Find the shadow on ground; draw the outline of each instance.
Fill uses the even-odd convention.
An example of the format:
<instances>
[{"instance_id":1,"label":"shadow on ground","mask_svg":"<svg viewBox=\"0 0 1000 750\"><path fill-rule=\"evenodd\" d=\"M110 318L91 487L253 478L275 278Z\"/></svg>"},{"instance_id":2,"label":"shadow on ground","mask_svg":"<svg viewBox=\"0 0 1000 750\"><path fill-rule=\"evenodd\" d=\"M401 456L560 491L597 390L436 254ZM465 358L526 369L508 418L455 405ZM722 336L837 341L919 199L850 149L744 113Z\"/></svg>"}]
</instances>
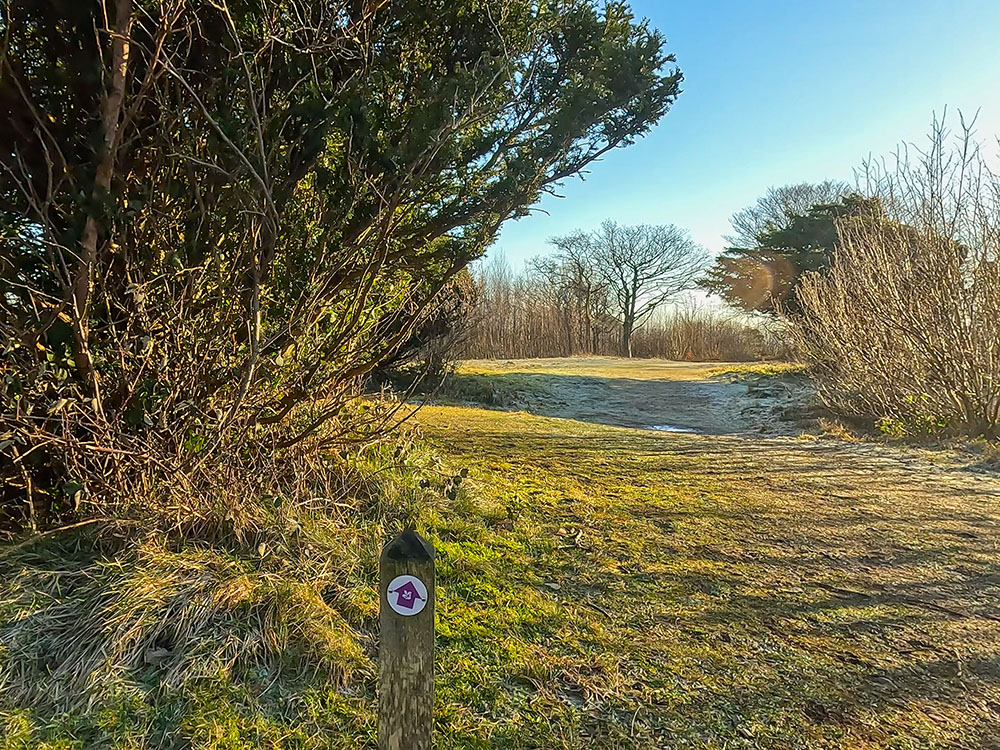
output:
<instances>
[{"instance_id":1,"label":"shadow on ground","mask_svg":"<svg viewBox=\"0 0 1000 750\"><path fill-rule=\"evenodd\" d=\"M715 435L758 433L762 432L792 434L796 426L781 420L781 413L789 403L789 398L783 398L783 389L792 390L777 382L769 394L755 398L748 397L747 385L718 378L698 377L683 379L645 379L572 375L518 371L486 375L463 373L454 375L446 393L462 403L509 409L520 409L535 415L564 418L602 425Z\"/></svg>"}]
</instances>

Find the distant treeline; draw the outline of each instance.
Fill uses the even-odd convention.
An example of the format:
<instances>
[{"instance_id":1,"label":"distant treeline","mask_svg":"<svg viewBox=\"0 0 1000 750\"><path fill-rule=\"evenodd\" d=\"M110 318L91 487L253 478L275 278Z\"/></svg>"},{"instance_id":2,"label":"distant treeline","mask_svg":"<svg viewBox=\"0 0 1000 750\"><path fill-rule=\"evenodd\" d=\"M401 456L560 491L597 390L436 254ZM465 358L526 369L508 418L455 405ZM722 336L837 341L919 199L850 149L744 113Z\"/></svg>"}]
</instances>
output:
<instances>
[{"instance_id":1,"label":"distant treeline","mask_svg":"<svg viewBox=\"0 0 1000 750\"><path fill-rule=\"evenodd\" d=\"M458 354L463 358L524 358L584 355L614 356L621 354L622 323L611 314L611 304L601 286L584 283L565 284L565 277L547 272L540 263L531 263L522 272L514 272L501 255L472 270L474 292L473 313ZM776 358L788 353L779 323L696 303L690 298L657 311L632 337L632 356L702 361L713 360L743 361Z\"/></svg>"}]
</instances>

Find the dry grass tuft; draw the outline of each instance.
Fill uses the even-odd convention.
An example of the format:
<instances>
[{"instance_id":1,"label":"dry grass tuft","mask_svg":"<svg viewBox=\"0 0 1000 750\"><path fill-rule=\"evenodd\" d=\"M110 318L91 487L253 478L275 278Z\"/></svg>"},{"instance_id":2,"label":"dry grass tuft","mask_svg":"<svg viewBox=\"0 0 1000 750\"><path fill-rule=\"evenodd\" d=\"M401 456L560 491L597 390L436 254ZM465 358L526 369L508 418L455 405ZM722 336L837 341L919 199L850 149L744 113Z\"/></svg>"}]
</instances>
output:
<instances>
[{"instance_id":1,"label":"dry grass tuft","mask_svg":"<svg viewBox=\"0 0 1000 750\"><path fill-rule=\"evenodd\" d=\"M19 558L6 564L22 566L20 571L8 570L2 605L4 613L17 613L4 629L0 688L7 702L64 709L92 706L112 683L126 689L171 689L195 678L265 670L275 674L289 666L320 671L337 685L372 668L363 648L362 635L322 598L323 590L336 584L336 576L308 567L321 576L312 580L289 578L289 571L268 570L264 560L249 561L206 548L186 546L172 551L162 536L154 534L113 558L87 559L88 554L60 564L47 549L41 556Z\"/></svg>"},{"instance_id":2,"label":"dry grass tuft","mask_svg":"<svg viewBox=\"0 0 1000 750\"><path fill-rule=\"evenodd\" d=\"M0 556L0 720L14 720L23 710L64 727L60 716L97 717L125 706L165 706L179 698L190 707L206 699L198 685L223 685L257 695L305 678L322 691L371 691L377 604L374 588L379 550L389 535L408 523L433 487L421 481L425 459L408 431L397 442L375 444L353 457L315 455L296 483L248 496L245 483L230 487L226 495L198 505L233 503L228 526L213 521L166 529L140 523L105 521L55 531L8 546Z\"/></svg>"}]
</instances>

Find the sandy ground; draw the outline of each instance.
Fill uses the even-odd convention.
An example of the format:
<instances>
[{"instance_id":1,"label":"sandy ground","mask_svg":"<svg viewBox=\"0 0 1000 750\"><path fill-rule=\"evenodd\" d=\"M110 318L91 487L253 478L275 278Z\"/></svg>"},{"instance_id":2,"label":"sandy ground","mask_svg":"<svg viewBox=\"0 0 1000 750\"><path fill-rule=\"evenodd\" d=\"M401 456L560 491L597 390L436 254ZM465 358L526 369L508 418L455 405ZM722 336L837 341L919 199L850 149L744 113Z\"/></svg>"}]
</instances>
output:
<instances>
[{"instance_id":1,"label":"sandy ground","mask_svg":"<svg viewBox=\"0 0 1000 750\"><path fill-rule=\"evenodd\" d=\"M745 462L769 464L789 477L781 480L829 487L834 482L852 483L863 479L865 485L936 485L943 491L985 493L1000 499L1000 472L979 462L975 456L951 450L935 450L845 439L823 435L816 425L785 417L806 398L800 386L777 379L764 388L718 375L721 370L741 364L721 362L700 363L591 357L517 360L482 360L465 363L462 371L488 373L500 383L506 377L537 390L519 406L528 413L621 427L724 438L699 445L720 451L720 459L737 467Z\"/></svg>"},{"instance_id":2,"label":"sandy ground","mask_svg":"<svg viewBox=\"0 0 1000 750\"><path fill-rule=\"evenodd\" d=\"M520 383L539 388L540 396L524 400L524 410L534 414L560 417L614 426L715 435L756 433L793 434L797 429L778 418L792 395L790 385L777 382L767 392L748 397L748 385L716 376L720 369L739 364L722 362L704 363L675 362L662 360L625 360L617 358L565 358L525 360L485 360L466 363L466 371L490 373L498 378L516 377Z\"/></svg>"}]
</instances>

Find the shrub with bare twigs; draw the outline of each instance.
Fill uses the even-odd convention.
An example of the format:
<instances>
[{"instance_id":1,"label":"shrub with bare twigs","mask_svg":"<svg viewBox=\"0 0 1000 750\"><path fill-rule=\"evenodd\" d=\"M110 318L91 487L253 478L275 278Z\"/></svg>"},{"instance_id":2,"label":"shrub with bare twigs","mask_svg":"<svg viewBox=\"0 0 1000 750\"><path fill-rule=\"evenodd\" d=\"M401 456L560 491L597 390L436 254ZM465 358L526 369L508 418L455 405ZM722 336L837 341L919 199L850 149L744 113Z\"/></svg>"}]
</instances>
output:
<instances>
[{"instance_id":1,"label":"shrub with bare twigs","mask_svg":"<svg viewBox=\"0 0 1000 750\"><path fill-rule=\"evenodd\" d=\"M357 403L365 379L411 338L457 273L489 245L501 225L608 150L628 143L658 120L674 101L681 78L656 31L634 19L626 4L579 0L551 5L524 1L476 3L436 0L251 3L111 0L91 3L33 0L9 5L0 19L0 215L0 457L2 527L43 526L76 513L148 516L175 528L196 520L225 527L228 512L209 509L231 484L228 472L253 474L263 455L349 448L375 439L390 422L389 412ZM237 487L253 494L250 478Z\"/></svg>"},{"instance_id":2,"label":"shrub with bare twigs","mask_svg":"<svg viewBox=\"0 0 1000 750\"><path fill-rule=\"evenodd\" d=\"M840 220L838 228L840 239L829 274L808 276L801 285L802 316L794 322L800 352L810 361L822 398L841 412L875 422L889 435L959 433L997 437L1000 432L1000 251L1000 177L990 171L974 139L971 125L963 121L961 131L953 138L942 121L936 121L927 149L902 148L891 162L867 163L862 177L868 193L880 200L867 215Z\"/></svg>"}]
</instances>

